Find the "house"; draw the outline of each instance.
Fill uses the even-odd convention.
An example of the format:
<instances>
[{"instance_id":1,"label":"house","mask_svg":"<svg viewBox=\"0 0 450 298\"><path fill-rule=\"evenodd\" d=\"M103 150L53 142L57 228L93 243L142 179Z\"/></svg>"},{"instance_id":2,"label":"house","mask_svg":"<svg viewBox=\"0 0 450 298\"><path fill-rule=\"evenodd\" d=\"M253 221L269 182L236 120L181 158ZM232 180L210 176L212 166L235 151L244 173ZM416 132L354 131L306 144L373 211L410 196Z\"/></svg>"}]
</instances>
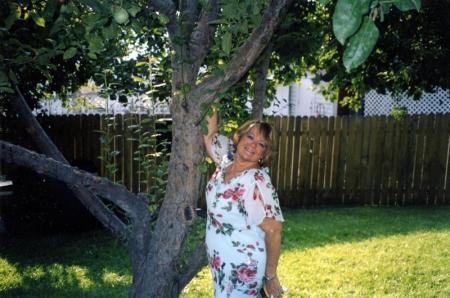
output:
<instances>
[{"instance_id":1,"label":"house","mask_svg":"<svg viewBox=\"0 0 450 298\"><path fill-rule=\"evenodd\" d=\"M324 116L328 117L337 115L337 103L326 100L317 89L319 87L314 84L310 77L303 77L301 81L288 86L283 86L281 85L276 87L276 98L268 108L264 109L264 114L270 116L274 115L283 116L304 116L315 117Z\"/></svg>"}]
</instances>

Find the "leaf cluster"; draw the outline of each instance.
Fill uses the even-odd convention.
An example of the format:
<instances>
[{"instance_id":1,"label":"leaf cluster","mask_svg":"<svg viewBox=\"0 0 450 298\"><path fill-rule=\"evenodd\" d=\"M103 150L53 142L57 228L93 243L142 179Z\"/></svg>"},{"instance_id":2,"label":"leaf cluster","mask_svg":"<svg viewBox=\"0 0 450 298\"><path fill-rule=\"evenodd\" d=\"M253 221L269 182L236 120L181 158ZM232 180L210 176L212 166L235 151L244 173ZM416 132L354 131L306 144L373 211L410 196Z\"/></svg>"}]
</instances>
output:
<instances>
[{"instance_id":1,"label":"leaf cluster","mask_svg":"<svg viewBox=\"0 0 450 298\"><path fill-rule=\"evenodd\" d=\"M389 13L377 25L381 33L376 45L365 63L348 72L340 63L343 52L345 57L345 49L341 46L334 43L332 38L328 39L328 46L321 51L319 63L314 68L318 81L322 80L328 82L327 94L330 99L340 99L341 103L357 108L360 104L360 100L366 92L374 89L378 92L384 94L388 91L395 96L405 94L415 99L419 98L424 91L431 92L439 87L448 89L450 85L450 61L449 34L447 29L450 24L446 12L450 11L450 1L425 2L420 11L410 10L403 13L399 8L409 7L400 4L389 7ZM380 6L384 3L380 1Z\"/></svg>"}]
</instances>

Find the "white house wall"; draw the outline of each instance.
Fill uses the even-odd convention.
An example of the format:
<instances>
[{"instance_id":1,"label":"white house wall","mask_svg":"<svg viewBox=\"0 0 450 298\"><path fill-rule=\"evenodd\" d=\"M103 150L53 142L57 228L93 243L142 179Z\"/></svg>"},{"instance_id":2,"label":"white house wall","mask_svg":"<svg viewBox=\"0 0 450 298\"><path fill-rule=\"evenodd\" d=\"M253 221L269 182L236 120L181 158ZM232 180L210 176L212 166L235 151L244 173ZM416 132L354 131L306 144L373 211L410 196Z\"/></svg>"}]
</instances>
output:
<instances>
[{"instance_id":1,"label":"white house wall","mask_svg":"<svg viewBox=\"0 0 450 298\"><path fill-rule=\"evenodd\" d=\"M328 117L337 115L337 103L328 101L317 91L315 90L315 86L310 78L302 78L301 82L295 83L289 87L280 85L276 87L276 98L270 107L264 110L264 114L269 115L292 116L311 116L309 117L326 116ZM289 94L291 94L291 99L289 102Z\"/></svg>"}]
</instances>

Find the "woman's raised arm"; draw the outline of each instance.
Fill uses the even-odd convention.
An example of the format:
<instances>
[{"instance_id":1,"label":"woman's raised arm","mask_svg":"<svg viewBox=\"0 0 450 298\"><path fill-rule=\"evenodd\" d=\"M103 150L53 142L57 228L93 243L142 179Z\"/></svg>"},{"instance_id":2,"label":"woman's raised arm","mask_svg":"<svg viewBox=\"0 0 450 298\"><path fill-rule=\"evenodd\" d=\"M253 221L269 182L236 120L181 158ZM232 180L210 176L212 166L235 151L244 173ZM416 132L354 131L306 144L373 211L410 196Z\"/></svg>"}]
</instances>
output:
<instances>
[{"instance_id":1,"label":"woman's raised arm","mask_svg":"<svg viewBox=\"0 0 450 298\"><path fill-rule=\"evenodd\" d=\"M207 124L208 131L206 135L203 136L204 144L208 153L209 156L213 158L212 147L212 140L214 136L218 131L218 115L217 111L214 111L212 116L206 116Z\"/></svg>"}]
</instances>

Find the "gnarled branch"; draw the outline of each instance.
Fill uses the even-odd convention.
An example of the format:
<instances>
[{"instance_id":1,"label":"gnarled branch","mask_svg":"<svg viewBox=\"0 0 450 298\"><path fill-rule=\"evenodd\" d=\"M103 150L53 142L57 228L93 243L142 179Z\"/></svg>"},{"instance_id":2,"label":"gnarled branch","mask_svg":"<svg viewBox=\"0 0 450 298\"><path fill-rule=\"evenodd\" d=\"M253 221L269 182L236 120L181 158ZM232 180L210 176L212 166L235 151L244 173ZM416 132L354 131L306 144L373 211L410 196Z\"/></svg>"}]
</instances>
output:
<instances>
[{"instance_id":1,"label":"gnarled branch","mask_svg":"<svg viewBox=\"0 0 450 298\"><path fill-rule=\"evenodd\" d=\"M211 102L214 98L215 94L219 92L224 92L241 78L253 64L269 42L279 21L282 10L290 4L293 0L272 0L266 9L261 23L252 33L247 41L236 51L231 60L232 62L223 75L213 75L204 79L204 81L199 84L189 93L189 97L198 99L197 103L199 108L201 104Z\"/></svg>"},{"instance_id":2,"label":"gnarled branch","mask_svg":"<svg viewBox=\"0 0 450 298\"><path fill-rule=\"evenodd\" d=\"M23 125L40 150L48 156L63 163L68 164L68 162L52 141L45 132L32 113L25 99L17 85L13 84L17 94L14 98L10 97L10 105L14 108L21 118ZM115 234L124 239L127 237L127 231L126 227L122 221L108 208L104 204L99 198L85 190L80 188L74 188L69 186L69 188L81 202L101 223Z\"/></svg>"},{"instance_id":3,"label":"gnarled branch","mask_svg":"<svg viewBox=\"0 0 450 298\"><path fill-rule=\"evenodd\" d=\"M44 174L57 180L61 181L78 189L84 188L115 204L122 209L135 220L144 220L151 217L148 212L146 203L128 191L125 186L113 182L105 178L99 177L90 173L60 162L41 154L31 151L19 146L0 140L0 160L29 168L41 174Z\"/></svg>"},{"instance_id":4,"label":"gnarled branch","mask_svg":"<svg viewBox=\"0 0 450 298\"><path fill-rule=\"evenodd\" d=\"M185 34L190 35L194 27L195 22L198 16L198 1L196 0L186 0L184 1L179 1L184 5L180 9L181 22L183 27L184 27L183 32Z\"/></svg>"},{"instance_id":5,"label":"gnarled branch","mask_svg":"<svg viewBox=\"0 0 450 298\"><path fill-rule=\"evenodd\" d=\"M210 22L217 19L219 9L217 0L210 0L207 5L203 8L201 16L196 28L193 30L190 41L191 59L193 61L192 70L193 68L196 75L198 70L203 62L212 44L213 37L215 30L215 25L211 25Z\"/></svg>"}]
</instances>

